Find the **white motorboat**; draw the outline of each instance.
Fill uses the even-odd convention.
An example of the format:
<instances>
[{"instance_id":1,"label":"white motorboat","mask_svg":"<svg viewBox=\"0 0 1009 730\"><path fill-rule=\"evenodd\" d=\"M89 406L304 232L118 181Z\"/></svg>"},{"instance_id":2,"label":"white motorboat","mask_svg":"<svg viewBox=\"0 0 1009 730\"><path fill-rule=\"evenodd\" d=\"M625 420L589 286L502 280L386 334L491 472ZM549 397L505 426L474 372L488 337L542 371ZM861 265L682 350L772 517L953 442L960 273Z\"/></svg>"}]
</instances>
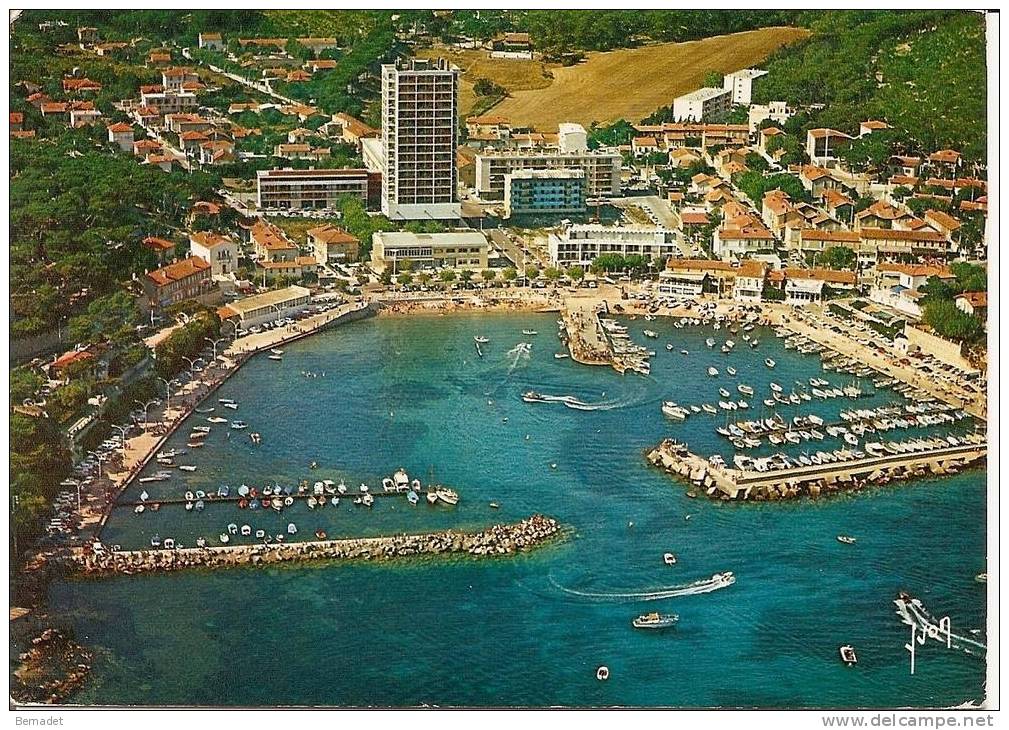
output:
<instances>
[{"instance_id":1,"label":"white motorboat","mask_svg":"<svg viewBox=\"0 0 1009 730\"><path fill-rule=\"evenodd\" d=\"M733 367L730 366L726 368L726 370L727 374L731 376L736 376L737 372L737 370Z\"/></svg>"},{"instance_id":2,"label":"white motorboat","mask_svg":"<svg viewBox=\"0 0 1009 730\"><path fill-rule=\"evenodd\" d=\"M534 336L538 335L538 331L531 329L523 329L521 334L528 336Z\"/></svg>"},{"instance_id":3,"label":"white motorboat","mask_svg":"<svg viewBox=\"0 0 1009 730\"><path fill-rule=\"evenodd\" d=\"M228 419L222 417L216 416L211 416L207 418L208 422L215 424L227 423Z\"/></svg>"},{"instance_id":4,"label":"white motorboat","mask_svg":"<svg viewBox=\"0 0 1009 730\"><path fill-rule=\"evenodd\" d=\"M663 562L667 565L673 565L677 563L677 559L674 553L666 552L663 556Z\"/></svg>"},{"instance_id":5,"label":"white motorboat","mask_svg":"<svg viewBox=\"0 0 1009 730\"><path fill-rule=\"evenodd\" d=\"M737 385L737 389L740 393L751 396L754 394L754 389L750 386L742 384Z\"/></svg>"},{"instance_id":6,"label":"white motorboat","mask_svg":"<svg viewBox=\"0 0 1009 730\"><path fill-rule=\"evenodd\" d=\"M248 424L243 421L239 420L237 421L232 421L230 424L230 428L236 430L242 430L247 428Z\"/></svg>"},{"instance_id":7,"label":"white motorboat","mask_svg":"<svg viewBox=\"0 0 1009 730\"><path fill-rule=\"evenodd\" d=\"M717 377L718 375L718 369L712 366L707 369L707 374L712 377Z\"/></svg>"},{"instance_id":8,"label":"white motorboat","mask_svg":"<svg viewBox=\"0 0 1009 730\"><path fill-rule=\"evenodd\" d=\"M485 344L489 342L488 338L484 336L474 336L474 341L479 344Z\"/></svg>"},{"instance_id":9,"label":"white motorboat","mask_svg":"<svg viewBox=\"0 0 1009 730\"><path fill-rule=\"evenodd\" d=\"M773 359L769 358L765 358L765 365L769 368L773 369L776 365L776 363Z\"/></svg>"}]
</instances>

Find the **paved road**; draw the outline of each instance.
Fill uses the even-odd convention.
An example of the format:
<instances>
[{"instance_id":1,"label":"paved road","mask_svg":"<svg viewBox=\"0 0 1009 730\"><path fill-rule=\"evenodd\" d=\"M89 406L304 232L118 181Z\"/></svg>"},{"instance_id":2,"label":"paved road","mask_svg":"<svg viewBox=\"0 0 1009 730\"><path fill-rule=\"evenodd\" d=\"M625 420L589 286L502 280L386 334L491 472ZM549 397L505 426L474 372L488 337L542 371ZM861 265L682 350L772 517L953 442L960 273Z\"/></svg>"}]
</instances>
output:
<instances>
[{"instance_id":1,"label":"paved road","mask_svg":"<svg viewBox=\"0 0 1009 730\"><path fill-rule=\"evenodd\" d=\"M667 200L653 195L643 196L616 198L610 201L614 206L619 207L635 206L643 210L651 219L655 225L674 231L681 231L681 222L679 216L672 208ZM678 245L684 257L692 256L690 246L680 234L676 237Z\"/></svg>"},{"instance_id":2,"label":"paved road","mask_svg":"<svg viewBox=\"0 0 1009 730\"><path fill-rule=\"evenodd\" d=\"M508 258L519 272L523 266L536 264L542 268L549 266L549 262L541 258L534 250L528 249L512 240L505 230L491 228L488 232L493 245Z\"/></svg>"}]
</instances>

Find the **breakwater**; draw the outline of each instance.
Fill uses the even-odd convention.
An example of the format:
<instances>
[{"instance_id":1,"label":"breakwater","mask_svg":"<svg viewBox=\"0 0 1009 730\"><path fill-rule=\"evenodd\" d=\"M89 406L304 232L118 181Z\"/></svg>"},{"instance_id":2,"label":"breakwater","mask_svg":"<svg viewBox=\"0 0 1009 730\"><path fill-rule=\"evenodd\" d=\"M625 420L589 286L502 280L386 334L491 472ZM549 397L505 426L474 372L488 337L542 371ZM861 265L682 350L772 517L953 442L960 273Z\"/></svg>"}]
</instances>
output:
<instances>
[{"instance_id":1,"label":"breakwater","mask_svg":"<svg viewBox=\"0 0 1009 730\"><path fill-rule=\"evenodd\" d=\"M867 486L917 478L953 474L984 459L988 448L984 442L916 449L913 453L906 453L846 459L842 462L817 465L794 465L762 472L730 468L692 453L684 445L667 438L647 455L648 462L668 472L688 480L713 499L757 501L791 499L805 496L815 498L834 492L856 490Z\"/></svg>"},{"instance_id":2,"label":"breakwater","mask_svg":"<svg viewBox=\"0 0 1009 730\"><path fill-rule=\"evenodd\" d=\"M497 525L472 533L449 531L431 533L271 544L129 551L95 551L89 548L75 549L62 558L62 565L85 575L130 574L173 571L197 568L218 568L300 561L327 560L380 560L409 556L457 553L477 556L506 555L529 549L557 535L560 529L560 523L552 518L537 514L516 523Z\"/></svg>"}]
</instances>

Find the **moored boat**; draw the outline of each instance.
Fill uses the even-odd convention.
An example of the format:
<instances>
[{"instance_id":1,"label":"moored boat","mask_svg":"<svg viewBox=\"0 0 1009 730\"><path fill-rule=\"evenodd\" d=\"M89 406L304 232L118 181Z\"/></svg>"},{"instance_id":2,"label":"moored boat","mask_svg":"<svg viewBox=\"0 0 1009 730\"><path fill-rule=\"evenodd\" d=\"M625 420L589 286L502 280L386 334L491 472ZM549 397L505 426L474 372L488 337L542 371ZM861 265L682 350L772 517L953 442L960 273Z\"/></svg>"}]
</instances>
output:
<instances>
[{"instance_id":1,"label":"moored boat","mask_svg":"<svg viewBox=\"0 0 1009 730\"><path fill-rule=\"evenodd\" d=\"M641 615L632 620L632 624L635 628L642 629L662 629L674 627L677 623L679 618L677 614L661 614L657 612L650 613Z\"/></svg>"}]
</instances>

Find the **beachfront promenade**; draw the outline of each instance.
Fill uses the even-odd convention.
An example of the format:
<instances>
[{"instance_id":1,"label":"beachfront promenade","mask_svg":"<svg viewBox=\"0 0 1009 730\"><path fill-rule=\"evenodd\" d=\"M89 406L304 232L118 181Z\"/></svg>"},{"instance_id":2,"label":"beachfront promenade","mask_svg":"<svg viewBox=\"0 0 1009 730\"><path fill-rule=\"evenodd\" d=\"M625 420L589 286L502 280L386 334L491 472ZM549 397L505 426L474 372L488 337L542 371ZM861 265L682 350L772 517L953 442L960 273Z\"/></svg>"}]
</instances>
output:
<instances>
[{"instance_id":1,"label":"beachfront promenade","mask_svg":"<svg viewBox=\"0 0 1009 730\"><path fill-rule=\"evenodd\" d=\"M126 440L121 451L121 459L116 467L111 467L82 494L82 529L93 529L99 536L121 493L136 478L174 432L192 412L194 408L236 372L255 354L307 337L337 323L354 320L374 313L373 307L363 302L354 302L306 318L284 328L273 329L235 339L212 365L199 372L197 376L167 397L164 411L149 414L150 421L142 433Z\"/></svg>"}]
</instances>

